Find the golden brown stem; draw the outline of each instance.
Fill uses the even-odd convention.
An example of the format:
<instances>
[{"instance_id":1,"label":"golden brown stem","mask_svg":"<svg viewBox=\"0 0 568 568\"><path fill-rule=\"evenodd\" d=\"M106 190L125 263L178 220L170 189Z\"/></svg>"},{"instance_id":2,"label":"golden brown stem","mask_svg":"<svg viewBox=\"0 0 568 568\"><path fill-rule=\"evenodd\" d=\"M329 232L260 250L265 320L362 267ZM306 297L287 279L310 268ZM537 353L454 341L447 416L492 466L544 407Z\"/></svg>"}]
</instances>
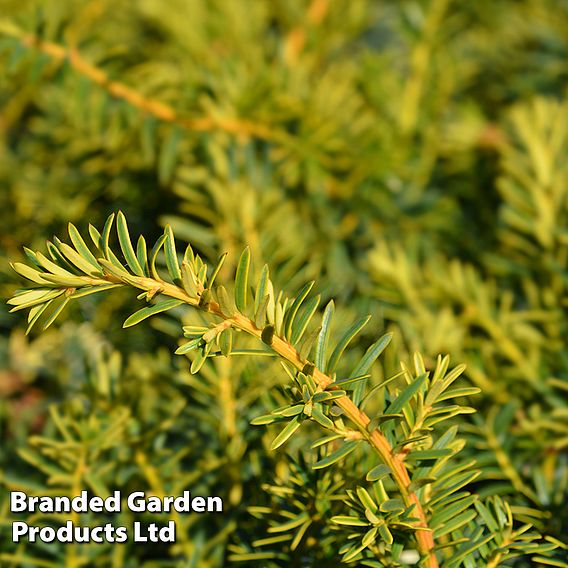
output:
<instances>
[{"instance_id":1,"label":"golden brown stem","mask_svg":"<svg viewBox=\"0 0 568 568\"><path fill-rule=\"evenodd\" d=\"M329 0L313 0L306 13L306 20L303 24L291 29L286 38L284 44L284 59L287 65L291 65L295 64L305 46L307 33L309 28L319 25L328 13L330 7Z\"/></svg>"},{"instance_id":2,"label":"golden brown stem","mask_svg":"<svg viewBox=\"0 0 568 568\"><path fill-rule=\"evenodd\" d=\"M103 70L85 60L76 48L68 48L52 42L45 41L34 35L25 33L14 26L8 25L4 22L0 22L0 33L18 38L23 45L29 48L34 48L58 62L68 61L75 70L109 93L114 97L125 101L132 106L165 122L174 123L188 130L198 132L207 132L217 130L222 130L231 134L249 138L253 137L265 140L282 140L284 135L267 126L241 119L208 116L196 118L181 117L174 108L157 100L143 95L134 89L121 82L112 80Z\"/></svg>"},{"instance_id":3,"label":"golden brown stem","mask_svg":"<svg viewBox=\"0 0 568 568\"><path fill-rule=\"evenodd\" d=\"M404 502L408 506L415 505L414 512L419 520L418 526L423 529L428 529L427 519L417 495L409 490L411 481L403 460L394 453L386 437L377 429L369 432L368 427L370 420L367 414L360 410L347 395L335 400L335 402L355 425L369 443L379 454L384 462L391 470ZM292 345L280 337L275 336L271 346L275 352L298 369L302 370L306 363ZM429 568L437 568L438 564L434 551L434 542L431 530L419 530L415 533L420 552L426 558L425 565ZM262 330L256 327L250 319L240 314L233 316L235 326L260 339ZM319 386L324 388L330 385L333 381L330 377L316 368L313 375L314 379ZM216 304L212 304L209 310L221 317L226 317Z\"/></svg>"},{"instance_id":4,"label":"golden brown stem","mask_svg":"<svg viewBox=\"0 0 568 568\"><path fill-rule=\"evenodd\" d=\"M411 482L403 457L394 453L393 449L385 436L377 428L369 432L368 427L370 420L367 414L358 408L348 396L344 396L334 401L356 426L363 436L380 456L384 463L390 468L403 500L407 506L414 505L414 514L419 519L415 535L419 551L424 559L424 567L429 568L438 568L439 565L434 550L434 542L432 532L429 528L424 510L415 492L411 491L409 487ZM261 340L262 329L257 327L251 319L239 313L228 315L223 313L219 305L215 302L209 302L208 311L225 320L230 320L233 326ZM303 360L296 349L287 341L278 336L274 336L271 347L281 358L287 361L299 370L303 369L307 361ZM163 281L159 283L163 294L180 300L192 306L198 307L198 300L189 296L182 288ZM313 378L320 387L325 388L333 382L332 378L316 368L313 374ZM156 286L156 281L146 278L136 278L142 289L150 289ZM118 278L112 278L113 281L118 282Z\"/></svg>"}]
</instances>

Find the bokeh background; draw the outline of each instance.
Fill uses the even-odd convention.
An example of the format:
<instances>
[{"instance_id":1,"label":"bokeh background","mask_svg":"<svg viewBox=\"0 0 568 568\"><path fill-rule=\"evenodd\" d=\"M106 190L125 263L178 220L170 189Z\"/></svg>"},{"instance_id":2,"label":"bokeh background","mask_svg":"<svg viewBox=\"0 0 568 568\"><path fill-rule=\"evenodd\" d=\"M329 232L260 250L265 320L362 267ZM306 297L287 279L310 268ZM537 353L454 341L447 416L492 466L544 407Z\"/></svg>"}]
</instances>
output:
<instances>
[{"instance_id":1,"label":"bokeh background","mask_svg":"<svg viewBox=\"0 0 568 568\"><path fill-rule=\"evenodd\" d=\"M543 533L568 540L568 301L568 2L561 0L401 0L89 0L0 0L0 294L7 298L22 284L8 264L23 259L23 245L44 251L45 239L64 235L69 220L85 232L89 222L100 227L109 213L122 209L133 233L154 240L169 222L178 236L212 261L226 250L234 261L247 243L257 271L268 261L275 285L291 294L312 277L325 300L334 297L342 322L370 312L373 320L351 355L356 359L379 333L395 331L393 343L373 372L378 381L419 350L431 365L440 352L467 366L465 382L483 389L470 403L479 412L458 422L468 443L464 459L474 457L484 470L475 487L481 496L500 495ZM85 488L103 494L114 488L173 494L190 487L195 493L222 495L227 514L179 517L176 546L15 546L5 539L11 517L6 499L0 500L0 565L5 566L183 566L216 567L237 559L254 566L335 566L334 537L325 527L326 504L316 499L314 520L300 547L291 551L289 542L259 544L283 502L280 486L292 487L301 500L311 471L302 464L310 438L277 452L268 451L271 435L248 422L278 404L283 374L269 363L234 358L206 366L196 377L189 374L187 359L173 356L181 327L198 316L183 312L123 331L122 322L137 307L133 295L127 291L78 301L48 330L25 335L26 317L0 306L0 491L18 488L54 494ZM351 462L339 481L365 475ZM100 519L84 514L81 523L100 523ZM229 262L220 278L231 278ZM262 548L265 557L247 557Z\"/></svg>"}]
</instances>

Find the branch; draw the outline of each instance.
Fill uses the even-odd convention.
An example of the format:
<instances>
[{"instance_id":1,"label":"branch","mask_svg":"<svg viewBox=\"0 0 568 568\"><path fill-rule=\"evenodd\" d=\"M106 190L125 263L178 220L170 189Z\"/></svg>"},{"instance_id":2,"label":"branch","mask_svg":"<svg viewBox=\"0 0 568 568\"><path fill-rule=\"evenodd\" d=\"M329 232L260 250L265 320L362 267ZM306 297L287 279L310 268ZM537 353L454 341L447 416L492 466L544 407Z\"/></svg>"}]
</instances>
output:
<instances>
[{"instance_id":1,"label":"branch","mask_svg":"<svg viewBox=\"0 0 568 568\"><path fill-rule=\"evenodd\" d=\"M427 559L425 565L429 568L436 568L438 564L434 552L434 542L432 534L428 527L426 516L417 495L409 489L411 480L403 460L395 454L386 437L377 429L369 432L368 427L371 420L366 413L360 410L346 394L335 400L335 404L340 407L386 464L391 470L406 506L415 505L414 511L420 521L417 526L425 530L416 530L416 538L421 555ZM300 371L305 368L308 361L301 358L297 350L285 340L275 336L271 346L274 351ZM218 304L212 303L209 308L211 312L220 317L234 321L236 327L261 340L262 329L257 328L251 320L239 314L231 318L222 312ZM333 379L316 368L313 374L314 379L320 388L324 389L333 383Z\"/></svg>"},{"instance_id":2,"label":"branch","mask_svg":"<svg viewBox=\"0 0 568 568\"><path fill-rule=\"evenodd\" d=\"M330 7L329 0L313 0L306 13L306 21L303 25L299 25L290 30L284 41L284 61L290 66L296 63L305 45L307 36L309 29L319 25L325 19Z\"/></svg>"},{"instance_id":3,"label":"branch","mask_svg":"<svg viewBox=\"0 0 568 568\"><path fill-rule=\"evenodd\" d=\"M417 520L409 523L414 530L418 549L427 568L438 568L438 563L434 549L434 538L422 505L415 491L411 489L411 479L404 460L406 452L396 452L382 432L375 427L370 427L371 419L344 392L340 382L335 386L334 368L346 345L356 332L347 331L349 337L340 348L341 340L331 356L326 374L325 354L317 369L296 347L319 303L319 296L308 301L301 316L294 320L313 283L306 285L293 302L280 302L281 294L276 299L266 266L257 287L255 318L247 317L248 277L250 254L246 248L237 267L234 302L220 285L212 293L212 286L226 255L221 257L217 266L207 279L207 266L188 246L180 270L172 230L168 227L149 254L142 236L134 250L124 216L119 212L117 219L117 232L126 263L122 264L109 247L108 243L114 215L108 219L101 234L90 225L91 237L102 258L96 258L73 225L69 225L69 234L74 248L55 238L55 244L48 242L48 250L51 260L39 252L25 250L34 268L18 263L12 266L21 275L40 287L21 292L9 301L13 311L30 308L28 332L50 305L52 312L43 328L51 325L69 300L118 286L129 286L142 290L140 297L149 301L159 295L171 298L140 310L126 320L125 327L135 324L152 315L186 304L221 318L224 323L197 333L200 337L181 347L177 352L184 353L200 345L202 350L193 361L191 372L197 372L209 354L215 339L234 328L243 331L269 346L272 351L300 372L309 372L320 392L337 393L332 402L339 407L389 468L405 506ZM389 342L382 338L358 366L364 373ZM174 283L162 280L155 267L156 257L163 246L169 274ZM440 376L431 381L439 394L460 374L454 370L452 378L442 384ZM401 406L411 399L401 393L399 402ZM424 374L416 383L424 384ZM275 323L265 325L267 319Z\"/></svg>"},{"instance_id":4,"label":"branch","mask_svg":"<svg viewBox=\"0 0 568 568\"><path fill-rule=\"evenodd\" d=\"M284 132L277 132L265 125L241 119L206 116L197 118L188 118L180 116L174 108L157 100L143 95L133 88L121 82L112 80L103 70L88 62L79 52L76 48L67 48L61 45L44 40L32 34L27 34L9 22L0 22L0 32L8 36L19 39L22 45L30 49L35 49L61 63L68 61L71 67L78 73L84 76L116 98L126 102L144 113L151 115L164 122L174 123L189 131L200 132L208 132L219 130L246 138L256 138L268 141L276 141L283 143L288 139Z\"/></svg>"}]
</instances>

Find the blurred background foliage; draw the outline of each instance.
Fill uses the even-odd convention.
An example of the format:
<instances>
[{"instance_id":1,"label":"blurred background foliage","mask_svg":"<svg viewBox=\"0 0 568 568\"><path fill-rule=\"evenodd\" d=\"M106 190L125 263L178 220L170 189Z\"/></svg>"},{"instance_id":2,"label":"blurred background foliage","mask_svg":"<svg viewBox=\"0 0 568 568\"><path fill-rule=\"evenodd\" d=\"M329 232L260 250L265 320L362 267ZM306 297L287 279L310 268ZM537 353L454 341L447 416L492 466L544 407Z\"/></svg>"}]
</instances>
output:
<instances>
[{"instance_id":1,"label":"blurred background foliage","mask_svg":"<svg viewBox=\"0 0 568 568\"><path fill-rule=\"evenodd\" d=\"M118 207L127 213L132 232L153 241L166 223L210 260L227 250L233 258L248 243L257 269L268 261L274 283L290 292L315 277L325 299L335 297L343 322L372 312L374 333L364 334L353 356L359 355L380 332L395 331L393 344L373 371L376 379L393 372L418 349L431 366L440 352L467 364L466 378L483 392L469 402L479 413L458 420L468 442L463 459L475 458L483 471L475 486L482 496L504 496L517 514L530 519L540 531L565 541L568 533L568 391L567 313L568 259L568 3L563 0L422 1L323 0L118 0L0 0L0 293L7 298L19 285L7 261L23 259L22 245L40 249L70 221L84 230L89 221L98 227ZM328 471L322 480L304 464L302 453L310 439L270 453L270 433L249 426L250 419L271 409L281 396L275 387L285 379L271 362L219 358L192 377L184 359L171 357L183 324L196 323L199 314L181 312L123 332L120 325L135 303L126 291L77 303L56 328L26 336L24 319L0 306L0 462L3 490L19 487L54 493L86 488L99 493L115 488L173 494L186 489L225 498L224 515L178 517L178 543L173 547L8 545L2 538L3 566L221 566L253 549L270 526L249 507L282 507L277 486L287 485L314 514L312 526L298 547L282 541L266 554L266 566L336 566L338 555L326 520L345 482L363 477L366 469L356 459L348 460L339 481ZM3 533L9 526L6 499L0 503ZM83 523L102 523L88 514Z\"/></svg>"}]
</instances>

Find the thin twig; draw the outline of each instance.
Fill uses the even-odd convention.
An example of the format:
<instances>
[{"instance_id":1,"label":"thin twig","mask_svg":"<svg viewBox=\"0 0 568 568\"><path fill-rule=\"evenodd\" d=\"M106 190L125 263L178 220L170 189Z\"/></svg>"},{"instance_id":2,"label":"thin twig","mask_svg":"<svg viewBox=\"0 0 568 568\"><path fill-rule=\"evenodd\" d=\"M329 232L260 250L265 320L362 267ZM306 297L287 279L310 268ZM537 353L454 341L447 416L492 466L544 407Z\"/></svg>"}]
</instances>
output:
<instances>
[{"instance_id":1,"label":"thin twig","mask_svg":"<svg viewBox=\"0 0 568 568\"><path fill-rule=\"evenodd\" d=\"M0 21L0 32L6 35L17 38L26 48L34 48L56 61L61 62L67 61L74 70L108 92L111 96L122 100L146 114L152 115L162 121L176 124L187 130L197 132L208 132L219 130L246 138L256 138L271 141L283 142L286 138L285 133L276 131L272 128L265 125L237 118L214 117L210 116L195 118L182 117L174 108L155 99L145 96L133 88L121 82L113 80L103 70L88 62L76 48L67 48L59 44L43 40L32 34L27 34L17 28Z\"/></svg>"}]
</instances>

